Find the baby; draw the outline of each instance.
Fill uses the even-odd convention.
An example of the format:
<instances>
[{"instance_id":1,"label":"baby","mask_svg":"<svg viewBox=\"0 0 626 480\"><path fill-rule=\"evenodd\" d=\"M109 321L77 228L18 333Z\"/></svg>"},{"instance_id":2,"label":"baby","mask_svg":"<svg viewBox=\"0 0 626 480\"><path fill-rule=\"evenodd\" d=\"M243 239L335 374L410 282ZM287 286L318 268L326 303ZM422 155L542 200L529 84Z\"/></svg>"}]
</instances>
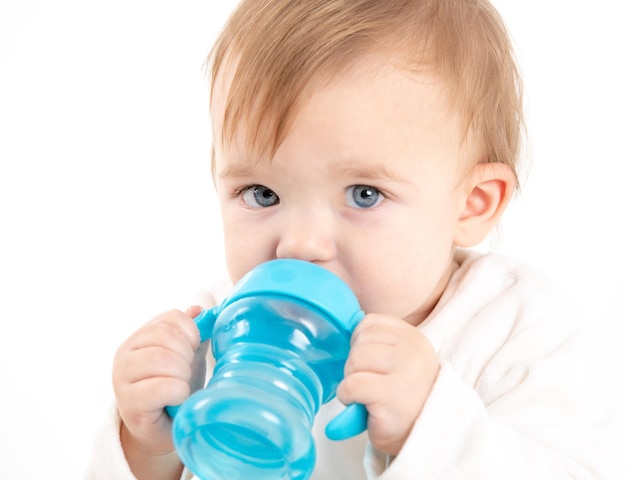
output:
<instances>
[{"instance_id":1,"label":"baby","mask_svg":"<svg viewBox=\"0 0 626 480\"><path fill-rule=\"evenodd\" d=\"M315 424L317 463L312 478L449 479L607 478L609 461L602 457L603 411L593 400L586 376L575 314L566 299L532 268L508 258L468 250L483 240L498 223L518 185L516 170L522 133L521 85L507 32L494 8L484 0L244 0L228 21L211 54L211 114L214 144L213 173L221 207L228 274L233 283L259 263L280 257L311 261L337 274L353 289L366 315L353 334L350 351L336 399L321 408ZM116 409L97 439L89 479L166 479L191 478L173 450L170 419L163 407L180 404L205 381L207 343L202 346L193 320L201 307L163 313L132 334L116 353L113 374ZM323 435L324 424L347 404L362 403L369 413L366 433L346 441L332 442Z\"/></svg>"}]
</instances>

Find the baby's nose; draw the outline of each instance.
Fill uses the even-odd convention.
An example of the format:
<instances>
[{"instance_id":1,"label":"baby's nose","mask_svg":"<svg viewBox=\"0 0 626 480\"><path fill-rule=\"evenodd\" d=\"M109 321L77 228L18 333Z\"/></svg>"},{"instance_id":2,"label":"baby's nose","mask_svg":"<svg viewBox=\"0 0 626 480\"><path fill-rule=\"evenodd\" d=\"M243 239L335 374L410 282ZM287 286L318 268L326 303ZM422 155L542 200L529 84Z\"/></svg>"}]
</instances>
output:
<instances>
[{"instance_id":1,"label":"baby's nose","mask_svg":"<svg viewBox=\"0 0 626 480\"><path fill-rule=\"evenodd\" d=\"M336 254L336 245L334 239L334 229L331 219L322 214L306 212L289 216L282 226L276 251L277 258L292 258L312 262L316 261L322 262L331 260Z\"/></svg>"}]
</instances>

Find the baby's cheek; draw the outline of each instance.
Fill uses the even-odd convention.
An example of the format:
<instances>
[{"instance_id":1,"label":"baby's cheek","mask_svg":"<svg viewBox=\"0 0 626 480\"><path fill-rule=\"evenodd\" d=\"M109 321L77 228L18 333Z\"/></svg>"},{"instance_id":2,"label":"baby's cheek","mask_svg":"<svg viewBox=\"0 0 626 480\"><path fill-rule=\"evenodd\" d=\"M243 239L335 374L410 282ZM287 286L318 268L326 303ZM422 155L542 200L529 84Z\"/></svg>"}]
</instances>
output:
<instances>
[{"instance_id":1,"label":"baby's cheek","mask_svg":"<svg viewBox=\"0 0 626 480\"><path fill-rule=\"evenodd\" d=\"M375 313L392 315L396 317L404 319L415 316L417 312L422 311L426 301L423 295L420 295L419 290L415 288L415 281L412 285L408 282L402 283L396 283L388 281L374 286L371 290L365 291L362 297L361 306L365 313Z\"/></svg>"},{"instance_id":2,"label":"baby's cheek","mask_svg":"<svg viewBox=\"0 0 626 480\"><path fill-rule=\"evenodd\" d=\"M226 249L226 265L229 277L229 278L233 284L237 282L248 271L253 267L246 266L251 263L246 258L245 254L240 253L240 249L231 247Z\"/></svg>"}]
</instances>

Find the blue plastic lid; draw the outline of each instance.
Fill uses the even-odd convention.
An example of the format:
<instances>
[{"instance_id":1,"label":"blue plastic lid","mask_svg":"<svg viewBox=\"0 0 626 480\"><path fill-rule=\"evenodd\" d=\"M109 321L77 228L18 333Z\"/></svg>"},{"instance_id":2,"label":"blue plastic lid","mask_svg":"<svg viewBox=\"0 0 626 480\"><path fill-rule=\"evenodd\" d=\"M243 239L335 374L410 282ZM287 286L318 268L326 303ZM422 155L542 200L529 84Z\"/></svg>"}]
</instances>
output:
<instances>
[{"instance_id":1,"label":"blue plastic lid","mask_svg":"<svg viewBox=\"0 0 626 480\"><path fill-rule=\"evenodd\" d=\"M336 275L328 270L313 263L294 259L277 259L260 264L245 275L238 281L230 295L219 308L220 311L227 306L242 298L263 295L292 298L317 309L332 319L341 327L351 332L364 315L356 297L347 284Z\"/></svg>"}]
</instances>

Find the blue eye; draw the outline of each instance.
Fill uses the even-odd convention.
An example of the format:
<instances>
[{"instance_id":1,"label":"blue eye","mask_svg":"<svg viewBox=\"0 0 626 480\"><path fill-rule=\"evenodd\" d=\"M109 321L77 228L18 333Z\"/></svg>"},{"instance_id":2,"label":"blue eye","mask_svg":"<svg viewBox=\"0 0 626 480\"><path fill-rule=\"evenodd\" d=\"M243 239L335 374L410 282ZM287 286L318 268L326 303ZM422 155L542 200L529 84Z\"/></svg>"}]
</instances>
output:
<instances>
[{"instance_id":1,"label":"blue eye","mask_svg":"<svg viewBox=\"0 0 626 480\"><path fill-rule=\"evenodd\" d=\"M253 208L266 208L278 204L280 200L278 196L270 189L262 185L254 185L244 189L242 193L242 198L245 204Z\"/></svg>"},{"instance_id":2,"label":"blue eye","mask_svg":"<svg viewBox=\"0 0 626 480\"><path fill-rule=\"evenodd\" d=\"M347 201L349 206L356 208L365 209L375 207L383 201L384 197L380 191L374 187L366 185L355 185L347 188Z\"/></svg>"}]
</instances>

